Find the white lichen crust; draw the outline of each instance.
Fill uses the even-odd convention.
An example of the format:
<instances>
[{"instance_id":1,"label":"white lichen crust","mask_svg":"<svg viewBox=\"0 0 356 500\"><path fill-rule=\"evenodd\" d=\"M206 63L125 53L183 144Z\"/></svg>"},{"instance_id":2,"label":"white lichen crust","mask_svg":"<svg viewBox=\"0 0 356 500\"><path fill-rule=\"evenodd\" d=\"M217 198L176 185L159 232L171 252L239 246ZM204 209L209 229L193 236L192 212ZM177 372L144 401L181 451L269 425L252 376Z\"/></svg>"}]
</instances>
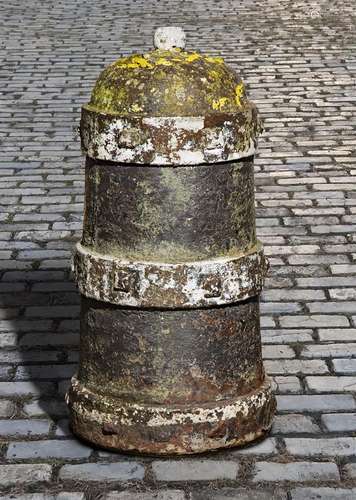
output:
<instances>
[{"instance_id":1,"label":"white lichen crust","mask_svg":"<svg viewBox=\"0 0 356 500\"><path fill-rule=\"evenodd\" d=\"M76 247L73 270L81 293L87 297L122 306L145 307L204 307L234 303L256 295L261 291L268 266L262 247L260 243L242 255L217 258L213 259L181 263L168 263L127 260L96 252L78 243Z\"/></svg>"},{"instance_id":2,"label":"white lichen crust","mask_svg":"<svg viewBox=\"0 0 356 500\"><path fill-rule=\"evenodd\" d=\"M158 117L117 116L94 111L84 105L82 109L81 134L83 152L92 158L116 162L157 165L189 165L236 160L254 155L257 144L257 132L255 123L257 114L255 107L251 104L239 113L222 115L214 118L214 124L204 116Z\"/></svg>"}]
</instances>

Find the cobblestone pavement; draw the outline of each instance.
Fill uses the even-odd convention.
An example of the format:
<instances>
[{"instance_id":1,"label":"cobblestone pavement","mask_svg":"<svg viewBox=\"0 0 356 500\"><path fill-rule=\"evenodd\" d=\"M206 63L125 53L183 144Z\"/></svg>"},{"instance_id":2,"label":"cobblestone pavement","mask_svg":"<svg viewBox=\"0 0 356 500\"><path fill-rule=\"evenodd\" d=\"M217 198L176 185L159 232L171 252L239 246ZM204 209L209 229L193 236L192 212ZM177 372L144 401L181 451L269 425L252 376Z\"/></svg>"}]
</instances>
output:
<instances>
[{"instance_id":1,"label":"cobblestone pavement","mask_svg":"<svg viewBox=\"0 0 356 500\"><path fill-rule=\"evenodd\" d=\"M0 96L1 130L0 245L1 272L0 291L0 436L0 497L42 500L117 499L159 500L260 499L356 499L356 488L356 243L355 88L356 78L354 1L232 0L213 1L33 0L0 2L2 64ZM121 55L150 47L154 27L170 24L182 25L188 34L188 47L222 55L241 73L264 118L266 129L256 161L258 231L273 264L261 305L265 364L274 381L278 399L278 413L270 437L254 446L186 459L166 460L114 454L90 448L74 439L68 428L63 393L76 366L78 343L78 294L69 275L70 249L80 234L83 204L83 161L76 132L81 104L87 101L91 87L103 67Z\"/></svg>"}]
</instances>

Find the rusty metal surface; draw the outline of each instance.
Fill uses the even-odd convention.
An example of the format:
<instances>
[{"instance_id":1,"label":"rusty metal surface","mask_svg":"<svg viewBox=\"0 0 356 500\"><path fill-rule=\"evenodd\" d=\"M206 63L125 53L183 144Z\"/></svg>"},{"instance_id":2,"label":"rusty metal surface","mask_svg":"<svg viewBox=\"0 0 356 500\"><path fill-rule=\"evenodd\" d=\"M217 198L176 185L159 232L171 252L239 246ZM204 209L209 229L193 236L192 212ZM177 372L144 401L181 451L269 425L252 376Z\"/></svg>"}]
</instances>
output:
<instances>
[{"instance_id":1,"label":"rusty metal surface","mask_svg":"<svg viewBox=\"0 0 356 500\"><path fill-rule=\"evenodd\" d=\"M177 263L164 263L152 261L135 261L114 257L109 254L101 254L81 245L77 244L74 260L74 274L81 293L88 297L122 306L170 308L187 307L207 307L215 305L222 305L244 300L260 293L268 267L267 261L263 253L262 245L258 243L248 251L235 257L222 257L214 259Z\"/></svg>"},{"instance_id":2,"label":"rusty metal surface","mask_svg":"<svg viewBox=\"0 0 356 500\"><path fill-rule=\"evenodd\" d=\"M80 437L105 448L151 454L163 455L200 453L216 449L243 445L264 435L270 429L275 409L275 400L270 388L270 383L267 378L257 390L230 400L205 404L176 406L153 406L136 404L124 401L118 402L89 390L81 385L76 378L73 378L72 385L67 396L73 429Z\"/></svg>"}]
</instances>

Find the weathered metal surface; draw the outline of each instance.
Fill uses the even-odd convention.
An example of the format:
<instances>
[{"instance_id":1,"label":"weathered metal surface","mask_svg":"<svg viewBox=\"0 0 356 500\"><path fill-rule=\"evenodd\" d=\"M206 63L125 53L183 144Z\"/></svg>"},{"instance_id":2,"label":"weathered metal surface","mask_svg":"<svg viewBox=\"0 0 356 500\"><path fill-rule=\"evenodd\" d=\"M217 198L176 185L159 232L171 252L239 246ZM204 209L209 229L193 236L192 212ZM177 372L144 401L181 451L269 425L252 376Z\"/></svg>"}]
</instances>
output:
<instances>
[{"instance_id":1,"label":"weathered metal surface","mask_svg":"<svg viewBox=\"0 0 356 500\"><path fill-rule=\"evenodd\" d=\"M81 128L82 148L85 153L92 158L111 161L152 165L177 165L210 163L222 161L228 161L250 156L254 154L261 127L256 108L252 103L247 104L236 113L211 113L204 116L176 116L163 117L119 116L98 111L86 106L82 110Z\"/></svg>"},{"instance_id":2,"label":"weathered metal surface","mask_svg":"<svg viewBox=\"0 0 356 500\"><path fill-rule=\"evenodd\" d=\"M245 253L234 257L222 257L214 259L180 263L163 263L151 261L135 261L120 259L109 254L101 254L82 246L78 243L74 259L74 274L81 293L88 297L114 304L125 306L174 308L181 307L203 307L227 304L243 300L260 293L268 267L267 262L260 243Z\"/></svg>"},{"instance_id":3,"label":"weathered metal surface","mask_svg":"<svg viewBox=\"0 0 356 500\"><path fill-rule=\"evenodd\" d=\"M241 255L256 245L253 165L251 158L234 162L196 166L160 167L148 167L101 162L88 159L86 166L86 195L82 244L100 253L109 254L115 257L138 261L183 262Z\"/></svg>"},{"instance_id":4,"label":"weathered metal surface","mask_svg":"<svg viewBox=\"0 0 356 500\"><path fill-rule=\"evenodd\" d=\"M115 401L100 394L90 391L73 378L72 385L67 396L67 400L71 413L71 421L74 432L84 439L103 447L115 450L123 450L142 453L163 455L199 453L216 449L243 445L264 435L270 429L275 409L275 398L271 392L270 381L266 378L259 388L243 396L238 396L234 399L195 405L186 404L179 407L141 405L124 401Z\"/></svg>"},{"instance_id":5,"label":"weathered metal surface","mask_svg":"<svg viewBox=\"0 0 356 500\"><path fill-rule=\"evenodd\" d=\"M124 308L86 298L82 298L81 339L81 360L78 376L82 383L90 389L108 396L149 404L183 404L191 401L200 402L228 399L244 394L258 387L264 379L259 330L258 298L254 297L249 300L225 307L194 309L162 310Z\"/></svg>"},{"instance_id":6,"label":"weathered metal surface","mask_svg":"<svg viewBox=\"0 0 356 500\"><path fill-rule=\"evenodd\" d=\"M221 59L184 51L184 35L180 29L162 28L155 35L156 51L119 59L100 75L88 105L83 107L81 126L82 147L87 155L85 207L83 237L75 252L74 269L82 296L81 319L80 364L67 396L73 430L81 437L104 447L158 454L192 453L244 444L268 432L275 408L275 401L263 369L259 321L259 295L268 266L261 245L256 239L254 197L253 156L261 124L255 106L248 101L242 81Z\"/></svg>"}]
</instances>

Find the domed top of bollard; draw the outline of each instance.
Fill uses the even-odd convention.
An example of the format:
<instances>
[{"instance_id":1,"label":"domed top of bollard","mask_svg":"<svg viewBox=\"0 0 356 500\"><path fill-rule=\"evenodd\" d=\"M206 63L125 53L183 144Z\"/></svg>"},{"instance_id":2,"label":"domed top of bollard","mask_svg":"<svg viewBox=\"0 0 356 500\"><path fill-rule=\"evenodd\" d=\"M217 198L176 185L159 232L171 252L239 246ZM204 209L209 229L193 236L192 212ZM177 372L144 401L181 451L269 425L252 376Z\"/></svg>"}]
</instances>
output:
<instances>
[{"instance_id":1,"label":"domed top of bollard","mask_svg":"<svg viewBox=\"0 0 356 500\"><path fill-rule=\"evenodd\" d=\"M185 32L179 27L163 27L157 29L154 35L155 49L144 54L135 54L121 58L109 65L100 75L93 89L90 101L83 109L81 128L83 149L90 156L107 160L157 164L170 164L195 163L230 160L253 154L257 136L262 131L256 108L247 98L245 87L240 77L227 65L222 58L185 50ZM103 141L93 141L94 137L106 130L115 119L118 125L115 132L118 140L103 151ZM179 138L168 144L161 132L165 130L171 133L178 127L180 136L190 130L184 145L179 143ZM135 122L135 132L128 133L127 121ZM160 146L150 132L162 139L165 147ZM145 145L139 154L130 154L141 145ZM119 128L126 130L119 138L117 134ZM194 149L195 154L189 154L183 152ZM122 149L131 150L131 153L123 154ZM119 155L114 153L115 148L120 151Z\"/></svg>"},{"instance_id":2,"label":"domed top of bollard","mask_svg":"<svg viewBox=\"0 0 356 500\"><path fill-rule=\"evenodd\" d=\"M167 27L157 29L154 37L156 49L152 51L121 58L109 65L100 75L92 92L89 108L97 111L125 115L154 116L198 116L210 113L235 113L248 104L245 87L240 77L226 65L222 57L214 57L184 50L185 40L184 32L179 28Z\"/></svg>"}]
</instances>

